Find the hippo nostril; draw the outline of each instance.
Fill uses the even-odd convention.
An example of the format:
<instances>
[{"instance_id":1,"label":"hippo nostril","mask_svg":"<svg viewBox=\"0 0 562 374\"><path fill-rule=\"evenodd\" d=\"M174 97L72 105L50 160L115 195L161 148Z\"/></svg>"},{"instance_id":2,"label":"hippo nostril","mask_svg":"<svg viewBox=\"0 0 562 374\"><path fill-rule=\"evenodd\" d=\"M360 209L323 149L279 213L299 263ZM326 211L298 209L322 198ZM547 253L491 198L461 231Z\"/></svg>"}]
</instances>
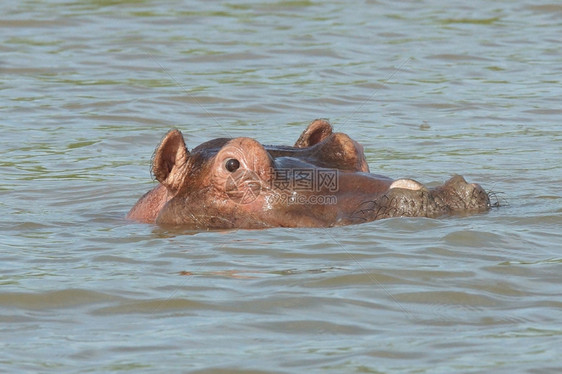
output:
<instances>
[{"instance_id":1,"label":"hippo nostril","mask_svg":"<svg viewBox=\"0 0 562 374\"><path fill-rule=\"evenodd\" d=\"M234 172L239 169L240 165L240 162L236 159L228 159L225 164L225 168L230 172Z\"/></svg>"}]
</instances>

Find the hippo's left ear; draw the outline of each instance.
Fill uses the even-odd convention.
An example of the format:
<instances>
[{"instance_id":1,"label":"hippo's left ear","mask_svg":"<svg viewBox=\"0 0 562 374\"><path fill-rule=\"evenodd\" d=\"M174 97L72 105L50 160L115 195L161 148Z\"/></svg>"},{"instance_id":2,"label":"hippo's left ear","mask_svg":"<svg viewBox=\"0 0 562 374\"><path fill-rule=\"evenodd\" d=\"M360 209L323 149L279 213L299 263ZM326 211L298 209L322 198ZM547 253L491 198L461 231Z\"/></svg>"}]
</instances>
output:
<instances>
[{"instance_id":1,"label":"hippo's left ear","mask_svg":"<svg viewBox=\"0 0 562 374\"><path fill-rule=\"evenodd\" d=\"M309 125L296 142L294 147L299 148L303 148L312 146L319 143L332 134L333 130L332 127L328 121L323 119L317 119L312 122Z\"/></svg>"},{"instance_id":2,"label":"hippo's left ear","mask_svg":"<svg viewBox=\"0 0 562 374\"><path fill-rule=\"evenodd\" d=\"M186 147L182 133L179 130L175 129L167 133L155 152L152 167L152 172L156 179L172 193L176 193L180 187L186 176L187 170L186 166L190 155Z\"/></svg>"}]
</instances>

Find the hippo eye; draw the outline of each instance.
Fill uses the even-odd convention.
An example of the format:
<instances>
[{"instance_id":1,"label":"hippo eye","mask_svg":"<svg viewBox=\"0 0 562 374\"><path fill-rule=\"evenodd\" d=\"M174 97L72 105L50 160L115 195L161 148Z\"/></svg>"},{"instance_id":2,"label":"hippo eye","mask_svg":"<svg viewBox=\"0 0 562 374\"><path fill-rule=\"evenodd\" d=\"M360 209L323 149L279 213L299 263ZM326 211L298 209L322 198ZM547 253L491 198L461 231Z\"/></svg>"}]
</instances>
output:
<instances>
[{"instance_id":1,"label":"hippo eye","mask_svg":"<svg viewBox=\"0 0 562 374\"><path fill-rule=\"evenodd\" d=\"M237 170L240 166L240 162L236 159L228 159L225 164L225 168L230 172L233 172Z\"/></svg>"}]
</instances>

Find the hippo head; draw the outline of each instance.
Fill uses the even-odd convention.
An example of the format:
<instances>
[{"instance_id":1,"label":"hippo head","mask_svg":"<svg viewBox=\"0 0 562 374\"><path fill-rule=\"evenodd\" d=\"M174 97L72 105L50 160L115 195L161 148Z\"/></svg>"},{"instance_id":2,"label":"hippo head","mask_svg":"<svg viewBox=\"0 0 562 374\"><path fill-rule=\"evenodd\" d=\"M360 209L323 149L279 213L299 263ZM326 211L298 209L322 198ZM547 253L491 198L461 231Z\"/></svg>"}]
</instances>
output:
<instances>
[{"instance_id":1,"label":"hippo head","mask_svg":"<svg viewBox=\"0 0 562 374\"><path fill-rule=\"evenodd\" d=\"M441 186L431 190L416 181L405 179L393 180L370 172L361 146L344 133L334 133L330 124L324 120L316 120L309 125L293 146L269 146L247 137L213 139L188 151L180 131L172 130L164 137L153 158L152 172L159 185L140 199L127 216L138 221L185 226L196 229L290 227L323 227L356 223L394 216L435 216L460 211L480 211L489 208L488 196L479 185L469 184L459 175Z\"/></svg>"}]
</instances>

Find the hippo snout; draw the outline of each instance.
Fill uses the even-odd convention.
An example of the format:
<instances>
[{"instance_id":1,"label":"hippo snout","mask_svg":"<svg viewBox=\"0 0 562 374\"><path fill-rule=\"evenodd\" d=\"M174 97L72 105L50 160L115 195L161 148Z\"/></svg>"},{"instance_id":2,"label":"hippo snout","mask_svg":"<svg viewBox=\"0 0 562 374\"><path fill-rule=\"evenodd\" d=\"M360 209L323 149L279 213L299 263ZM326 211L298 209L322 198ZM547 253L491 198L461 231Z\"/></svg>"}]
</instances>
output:
<instances>
[{"instance_id":1,"label":"hippo snout","mask_svg":"<svg viewBox=\"0 0 562 374\"><path fill-rule=\"evenodd\" d=\"M459 175L455 175L441 186L434 189L432 193L437 204L445 206L451 212L461 211L472 212L486 211L491 207L489 195L479 184L473 183L467 183L465 179Z\"/></svg>"},{"instance_id":2,"label":"hippo snout","mask_svg":"<svg viewBox=\"0 0 562 374\"><path fill-rule=\"evenodd\" d=\"M435 188L429 189L424 185L412 179L400 179L393 182L387 192L373 200L363 203L355 213L353 217L361 219L377 219L393 217L435 217L463 212L481 212L490 209L490 200L488 195L480 185L467 183L462 176L456 175L444 184Z\"/></svg>"}]
</instances>

